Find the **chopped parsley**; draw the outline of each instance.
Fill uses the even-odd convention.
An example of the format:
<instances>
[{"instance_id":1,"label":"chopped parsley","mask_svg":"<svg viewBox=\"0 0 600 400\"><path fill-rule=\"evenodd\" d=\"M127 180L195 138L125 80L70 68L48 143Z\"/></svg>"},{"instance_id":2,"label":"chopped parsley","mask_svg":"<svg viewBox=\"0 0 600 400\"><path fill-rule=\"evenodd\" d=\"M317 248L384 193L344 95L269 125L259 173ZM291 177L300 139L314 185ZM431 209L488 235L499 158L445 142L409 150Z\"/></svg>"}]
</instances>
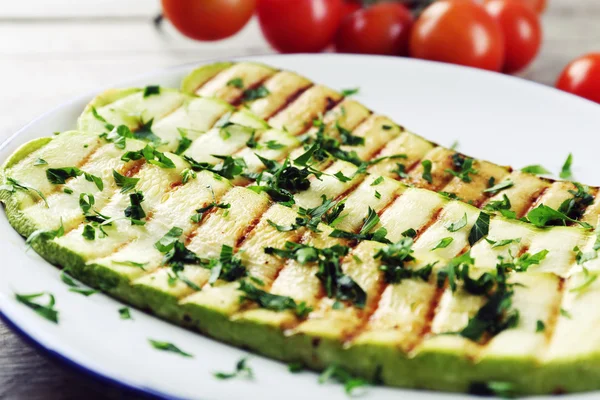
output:
<instances>
[{"instance_id":1,"label":"chopped parsley","mask_svg":"<svg viewBox=\"0 0 600 400\"><path fill-rule=\"evenodd\" d=\"M489 193L493 195L494 195L501 191L509 188L515 185L512 180L508 179L507 179L503 181L484 190L483 192L485 193Z\"/></svg>"},{"instance_id":2,"label":"chopped parsley","mask_svg":"<svg viewBox=\"0 0 600 400\"><path fill-rule=\"evenodd\" d=\"M199 171L206 170L214 173L227 179L232 179L237 176L242 174L247 166L243 158L219 155L212 155L224 161L221 164L215 165L205 162L199 162L188 156L184 156L184 158L190 165L194 171Z\"/></svg>"},{"instance_id":3,"label":"chopped parsley","mask_svg":"<svg viewBox=\"0 0 600 400\"><path fill-rule=\"evenodd\" d=\"M484 206L484 210L489 211L496 211L506 218L511 219L516 219L516 212L511 210L511 204L510 200L506 194L503 194L502 200L491 201Z\"/></svg>"},{"instance_id":4,"label":"chopped parsley","mask_svg":"<svg viewBox=\"0 0 600 400\"><path fill-rule=\"evenodd\" d=\"M179 348L173 344L168 342L154 340L152 339L148 339L149 342L153 348L163 351L172 352L178 354L182 356L190 358L194 356L190 354L183 351Z\"/></svg>"},{"instance_id":5,"label":"chopped parsley","mask_svg":"<svg viewBox=\"0 0 600 400\"><path fill-rule=\"evenodd\" d=\"M196 179L197 178L197 174L193 169L187 168L183 170L181 174L182 176L182 184L184 184L184 185L192 179Z\"/></svg>"},{"instance_id":6,"label":"chopped parsley","mask_svg":"<svg viewBox=\"0 0 600 400\"><path fill-rule=\"evenodd\" d=\"M134 189L140 179L138 178L133 178L125 176L113 169L113 177L116 185L121 188L121 193L125 193L129 191Z\"/></svg>"},{"instance_id":7,"label":"chopped parsley","mask_svg":"<svg viewBox=\"0 0 600 400\"><path fill-rule=\"evenodd\" d=\"M432 251L439 249L442 249L447 247L452 243L454 239L451 237L444 237L446 238L442 238L431 250Z\"/></svg>"},{"instance_id":8,"label":"chopped parsley","mask_svg":"<svg viewBox=\"0 0 600 400\"><path fill-rule=\"evenodd\" d=\"M83 175L86 180L95 184L98 190L102 191L104 186L101 178L83 171L76 167L64 167L62 168L48 168L46 171L46 175L49 182L53 184L64 184L67 179Z\"/></svg>"},{"instance_id":9,"label":"chopped parsley","mask_svg":"<svg viewBox=\"0 0 600 400\"><path fill-rule=\"evenodd\" d=\"M219 259L211 259L207 267L212 271L208 281L212 285L219 279L230 282L235 281L247 275L247 271L241 260L234 255L233 248L230 246L223 244L221 248Z\"/></svg>"},{"instance_id":10,"label":"chopped parsley","mask_svg":"<svg viewBox=\"0 0 600 400\"><path fill-rule=\"evenodd\" d=\"M336 122L335 126L338 132L339 132L341 144L345 145L354 146L359 146L364 145L365 141L366 140L362 137L351 134L353 133L347 129L346 129Z\"/></svg>"},{"instance_id":11,"label":"chopped parsley","mask_svg":"<svg viewBox=\"0 0 600 400\"><path fill-rule=\"evenodd\" d=\"M468 393L473 395L482 396L496 396L502 398L512 398L516 396L516 392L515 388L513 384L509 382L495 381L489 381L487 382L474 382L469 386Z\"/></svg>"},{"instance_id":12,"label":"chopped parsley","mask_svg":"<svg viewBox=\"0 0 600 400\"><path fill-rule=\"evenodd\" d=\"M462 218L455 222L454 222L447 226L447 230L450 232L456 232L458 231L467 225L467 215L465 212Z\"/></svg>"},{"instance_id":13,"label":"chopped parsley","mask_svg":"<svg viewBox=\"0 0 600 400\"><path fill-rule=\"evenodd\" d=\"M232 205L228 203L217 203L214 199L214 193L213 195L213 202L210 203L205 206L198 209L196 209L196 214L192 215L191 218L192 221L197 223L201 221L205 213L215 208L222 209L229 209Z\"/></svg>"},{"instance_id":14,"label":"chopped parsley","mask_svg":"<svg viewBox=\"0 0 600 400\"><path fill-rule=\"evenodd\" d=\"M480 212L480 213L475 223L470 232L468 239L470 245L472 246L476 243L483 238L488 235L489 229L490 219L490 215L484 212Z\"/></svg>"},{"instance_id":15,"label":"chopped parsley","mask_svg":"<svg viewBox=\"0 0 600 400\"><path fill-rule=\"evenodd\" d=\"M236 363L235 371L231 373L216 372L214 375L217 379L222 379L222 380L234 378L239 377L244 377L249 379L253 378L253 370L247 364L249 358L245 357L241 359Z\"/></svg>"},{"instance_id":16,"label":"chopped parsley","mask_svg":"<svg viewBox=\"0 0 600 400\"><path fill-rule=\"evenodd\" d=\"M349 232L337 229L336 229L328 236L332 237L359 241L368 240L376 241L388 244L392 243L386 238L387 231L383 226L373 232L373 229L380 223L380 219L376 212L369 206L367 216L364 218L362 227L358 233Z\"/></svg>"},{"instance_id":17,"label":"chopped parsley","mask_svg":"<svg viewBox=\"0 0 600 400\"><path fill-rule=\"evenodd\" d=\"M228 81L226 85L229 86L234 87L239 89L243 89L244 87L243 81L242 78L238 77L234 78L232 78L232 79Z\"/></svg>"},{"instance_id":18,"label":"chopped parsley","mask_svg":"<svg viewBox=\"0 0 600 400\"><path fill-rule=\"evenodd\" d=\"M145 220L146 214L141 204L144 200L144 196L142 192L138 191L129 194L130 201L130 205L124 210L125 217L129 218L132 225L145 225Z\"/></svg>"},{"instance_id":19,"label":"chopped parsley","mask_svg":"<svg viewBox=\"0 0 600 400\"><path fill-rule=\"evenodd\" d=\"M545 323L541 320L537 320L536 325L536 333L544 332L545 330Z\"/></svg>"},{"instance_id":20,"label":"chopped parsley","mask_svg":"<svg viewBox=\"0 0 600 400\"><path fill-rule=\"evenodd\" d=\"M131 316L130 309L127 307L123 307L118 309L119 314L121 319L126 320L133 319Z\"/></svg>"},{"instance_id":21,"label":"chopped parsley","mask_svg":"<svg viewBox=\"0 0 600 400\"><path fill-rule=\"evenodd\" d=\"M585 222L576 220L561 212L543 204L540 204L539 206L530 211L527 215L527 220L538 227L543 227L557 225L566 225L566 222L576 223L586 229L594 229L591 225Z\"/></svg>"},{"instance_id":22,"label":"chopped parsley","mask_svg":"<svg viewBox=\"0 0 600 400\"><path fill-rule=\"evenodd\" d=\"M162 141L160 137L153 133L152 128L153 123L154 119L151 119L145 122L141 121L140 126L134 131L132 133L134 137L141 140L153 142L156 145L160 144Z\"/></svg>"},{"instance_id":23,"label":"chopped parsley","mask_svg":"<svg viewBox=\"0 0 600 400\"><path fill-rule=\"evenodd\" d=\"M537 164L539 165L530 165L522 168L521 171L523 172L532 174L537 175L547 175L551 174L551 172L541 165Z\"/></svg>"},{"instance_id":24,"label":"chopped parsley","mask_svg":"<svg viewBox=\"0 0 600 400\"><path fill-rule=\"evenodd\" d=\"M47 207L49 207L47 200L43 193L39 190L25 184L19 182L15 179L10 177L6 177L6 180L4 184L0 186L0 190L5 190L9 192L14 193L18 190L28 192L33 192L42 199Z\"/></svg>"},{"instance_id":25,"label":"chopped parsley","mask_svg":"<svg viewBox=\"0 0 600 400\"><path fill-rule=\"evenodd\" d=\"M126 148L126 140L129 138L134 138L134 135L129 128L125 125L120 125L115 128L111 128L110 132L101 134L100 136L109 142L113 143L117 148L122 149Z\"/></svg>"},{"instance_id":26,"label":"chopped parsley","mask_svg":"<svg viewBox=\"0 0 600 400\"><path fill-rule=\"evenodd\" d=\"M240 281L239 290L245 293L240 298L241 301L247 300L257 303L260 307L275 311L291 310L300 318L306 317L312 310L312 308L307 306L305 302L298 304L290 297L272 294L262 290L244 280Z\"/></svg>"},{"instance_id":27,"label":"chopped parsley","mask_svg":"<svg viewBox=\"0 0 600 400\"><path fill-rule=\"evenodd\" d=\"M91 240L89 241L95 240L96 236L96 232L95 228L91 225L85 225L82 232L82 236L87 240Z\"/></svg>"},{"instance_id":28,"label":"chopped parsley","mask_svg":"<svg viewBox=\"0 0 600 400\"><path fill-rule=\"evenodd\" d=\"M572 173L571 169L573 160L573 156L570 152L562 167L559 176L563 179L568 179L572 178Z\"/></svg>"},{"instance_id":29,"label":"chopped parsley","mask_svg":"<svg viewBox=\"0 0 600 400\"><path fill-rule=\"evenodd\" d=\"M381 176L380 176L374 180L371 184L370 186L376 186L380 184L384 181L384 178Z\"/></svg>"},{"instance_id":30,"label":"chopped parsley","mask_svg":"<svg viewBox=\"0 0 600 400\"><path fill-rule=\"evenodd\" d=\"M48 165L48 162L43 159L39 158L37 158L34 163L33 165L35 166Z\"/></svg>"},{"instance_id":31,"label":"chopped parsley","mask_svg":"<svg viewBox=\"0 0 600 400\"><path fill-rule=\"evenodd\" d=\"M156 85L149 85L144 88L143 95L144 98L154 95L156 95L160 94L160 86Z\"/></svg>"},{"instance_id":32,"label":"chopped parsley","mask_svg":"<svg viewBox=\"0 0 600 400\"><path fill-rule=\"evenodd\" d=\"M566 317L564 318L572 319L572 315L569 312L569 311L563 308L560 308L559 312L561 316Z\"/></svg>"},{"instance_id":33,"label":"chopped parsley","mask_svg":"<svg viewBox=\"0 0 600 400\"><path fill-rule=\"evenodd\" d=\"M344 385L344 389L347 394L351 395L354 390L358 388L368 386L368 382L363 379L355 377L347 371L341 367L334 364L335 365L331 365L324 370L319 377L319 383L322 384L327 382L331 380L334 380Z\"/></svg>"},{"instance_id":34,"label":"chopped parsley","mask_svg":"<svg viewBox=\"0 0 600 400\"><path fill-rule=\"evenodd\" d=\"M187 130L186 130L182 128L177 128L178 131L180 135L180 140L179 138L178 146L174 152L174 153L178 155L182 155L191 145L192 144L192 140L187 137Z\"/></svg>"},{"instance_id":35,"label":"chopped parsley","mask_svg":"<svg viewBox=\"0 0 600 400\"><path fill-rule=\"evenodd\" d=\"M515 243L520 243L521 239L522 238L506 239L505 239L497 241L490 239L486 237L487 238L483 238L491 245L491 248L496 248L503 247L510 244Z\"/></svg>"},{"instance_id":36,"label":"chopped parsley","mask_svg":"<svg viewBox=\"0 0 600 400\"><path fill-rule=\"evenodd\" d=\"M270 254L274 254L280 257L285 258L292 259L303 265L310 263L316 263L318 267L317 278L321 281L327 297L343 301L349 301L359 308L364 308L366 301L366 294L362 288L349 276L344 273L341 267L341 258L346 256L350 250L347 246L337 245L327 248L319 248L303 244L290 242L286 242L284 249L278 249L271 247L265 247L265 253Z\"/></svg>"},{"instance_id":37,"label":"chopped parsley","mask_svg":"<svg viewBox=\"0 0 600 400\"><path fill-rule=\"evenodd\" d=\"M431 160L423 160L421 163L423 167L423 169L422 178L431 184L433 182L432 173L431 174L432 168L432 164Z\"/></svg>"},{"instance_id":38,"label":"chopped parsley","mask_svg":"<svg viewBox=\"0 0 600 400\"><path fill-rule=\"evenodd\" d=\"M170 251L174 246L178 239L183 233L183 229L178 227L174 226L158 241L154 245L156 249L163 253Z\"/></svg>"},{"instance_id":39,"label":"chopped parsley","mask_svg":"<svg viewBox=\"0 0 600 400\"><path fill-rule=\"evenodd\" d=\"M351 95L357 94L360 90L360 88L350 88L346 89L342 89L341 91L341 95L344 97L353 96Z\"/></svg>"},{"instance_id":40,"label":"chopped parsley","mask_svg":"<svg viewBox=\"0 0 600 400\"><path fill-rule=\"evenodd\" d=\"M251 88L247 89L243 92L242 101L245 102L253 101L267 96L271 93L270 92L265 86L261 85L255 88Z\"/></svg>"},{"instance_id":41,"label":"chopped parsley","mask_svg":"<svg viewBox=\"0 0 600 400\"><path fill-rule=\"evenodd\" d=\"M392 173L393 173L397 174L399 178L408 178L408 174L406 172L406 167L405 165L400 163L396 163L396 168L389 171Z\"/></svg>"},{"instance_id":42,"label":"chopped parsley","mask_svg":"<svg viewBox=\"0 0 600 400\"><path fill-rule=\"evenodd\" d=\"M472 167L474 161L472 158L466 157L458 153L454 153L452 156L453 165L454 169L447 169L444 171L460 179L466 183L471 183L472 179L469 174L473 175L478 173L478 171Z\"/></svg>"},{"instance_id":43,"label":"chopped parsley","mask_svg":"<svg viewBox=\"0 0 600 400\"><path fill-rule=\"evenodd\" d=\"M378 269L384 272L385 281L392 284L399 283L404 279L415 278L419 278L424 281L428 281L435 263L427 265L418 269L411 269L405 268L405 264L415 260L412 249L413 241L410 237L405 237L396 243L379 249L372 258L381 260L381 264Z\"/></svg>"},{"instance_id":44,"label":"chopped parsley","mask_svg":"<svg viewBox=\"0 0 600 400\"><path fill-rule=\"evenodd\" d=\"M27 295L23 294L15 294L16 300L21 303L33 310L39 315L48 320L54 323L58 323L58 318L59 312L55 308L55 298L51 293L43 292L42 293L30 294ZM35 301L34 300L45 295L49 298L47 304L41 304Z\"/></svg>"},{"instance_id":45,"label":"chopped parsley","mask_svg":"<svg viewBox=\"0 0 600 400\"><path fill-rule=\"evenodd\" d=\"M150 164L158 166L162 168L175 168L174 162L163 153L157 150L151 145L147 144L142 150L134 151L129 151L124 154L121 158L121 160L126 162L132 160L139 160L143 158Z\"/></svg>"}]
</instances>

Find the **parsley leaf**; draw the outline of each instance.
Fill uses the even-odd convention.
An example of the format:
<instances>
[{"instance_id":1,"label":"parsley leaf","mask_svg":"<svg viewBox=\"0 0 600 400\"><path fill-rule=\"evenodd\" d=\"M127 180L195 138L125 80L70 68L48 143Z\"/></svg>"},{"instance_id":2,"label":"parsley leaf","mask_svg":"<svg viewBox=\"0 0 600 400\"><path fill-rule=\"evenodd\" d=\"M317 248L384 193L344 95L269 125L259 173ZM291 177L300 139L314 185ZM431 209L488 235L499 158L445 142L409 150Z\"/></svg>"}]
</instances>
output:
<instances>
[{"instance_id":1,"label":"parsley leaf","mask_svg":"<svg viewBox=\"0 0 600 400\"><path fill-rule=\"evenodd\" d=\"M537 320L536 325L536 333L544 332L545 330L545 325L543 321L541 320Z\"/></svg>"},{"instance_id":2,"label":"parsley leaf","mask_svg":"<svg viewBox=\"0 0 600 400\"><path fill-rule=\"evenodd\" d=\"M446 238L442 238L431 250L432 251L439 249L445 248L449 246L453 241L454 239L451 237L444 237Z\"/></svg>"},{"instance_id":3,"label":"parsley leaf","mask_svg":"<svg viewBox=\"0 0 600 400\"><path fill-rule=\"evenodd\" d=\"M471 246L472 246L485 236L487 236L489 231L490 215L484 212L480 212L480 213L475 223L470 232L468 239Z\"/></svg>"},{"instance_id":4,"label":"parsley leaf","mask_svg":"<svg viewBox=\"0 0 600 400\"><path fill-rule=\"evenodd\" d=\"M103 183L101 178L83 171L76 167L64 167L60 168L48 168L46 171L46 175L49 182L53 184L64 184L67 179L84 175L85 179L90 182L93 182L100 191L104 190L103 189Z\"/></svg>"},{"instance_id":5,"label":"parsley leaf","mask_svg":"<svg viewBox=\"0 0 600 400\"><path fill-rule=\"evenodd\" d=\"M23 294L15 294L16 300L21 303L35 311L39 315L48 320L54 323L58 323L58 316L59 312L54 308L55 304L55 299L53 295L49 293L43 292L42 293L30 294L27 295ZM36 299L45 295L49 296L48 297L48 303L44 305L34 301Z\"/></svg>"},{"instance_id":6,"label":"parsley leaf","mask_svg":"<svg viewBox=\"0 0 600 400\"><path fill-rule=\"evenodd\" d=\"M194 356L190 354L183 351L173 344L168 342L154 340L152 339L148 339L149 342L153 348L164 351L171 352L178 354L185 357L192 357Z\"/></svg>"},{"instance_id":7,"label":"parsley leaf","mask_svg":"<svg viewBox=\"0 0 600 400\"><path fill-rule=\"evenodd\" d=\"M432 173L431 175L432 167L432 162L429 160L423 160L421 163L423 167L423 171L422 178L431 184L433 182Z\"/></svg>"},{"instance_id":8,"label":"parsley leaf","mask_svg":"<svg viewBox=\"0 0 600 400\"><path fill-rule=\"evenodd\" d=\"M191 146L192 142L192 140L187 137L187 130L186 130L182 128L177 128L178 131L180 135L180 139L179 140L177 149L174 152L174 154L181 155Z\"/></svg>"},{"instance_id":9,"label":"parsley leaf","mask_svg":"<svg viewBox=\"0 0 600 400\"><path fill-rule=\"evenodd\" d=\"M446 227L449 232L456 232L461 229L467 225L467 215L468 214L464 213L463 217L457 221L452 223Z\"/></svg>"},{"instance_id":10,"label":"parsley leaf","mask_svg":"<svg viewBox=\"0 0 600 400\"><path fill-rule=\"evenodd\" d=\"M211 271L211 274L208 281L212 286L218 279L230 282L235 281L247 275L247 271L241 260L234 255L233 248L230 246L223 244L221 250L219 258L210 260L208 267Z\"/></svg>"},{"instance_id":11,"label":"parsley leaf","mask_svg":"<svg viewBox=\"0 0 600 400\"><path fill-rule=\"evenodd\" d=\"M336 122L335 126L339 133L342 144L352 146L359 146L364 145L365 141L364 137L357 136L352 134L352 132L346 129L340 125Z\"/></svg>"},{"instance_id":12,"label":"parsley leaf","mask_svg":"<svg viewBox=\"0 0 600 400\"><path fill-rule=\"evenodd\" d=\"M494 195L501 191L509 188L513 186L514 186L513 180L507 179L483 191L485 193L489 193Z\"/></svg>"},{"instance_id":13,"label":"parsley leaf","mask_svg":"<svg viewBox=\"0 0 600 400\"><path fill-rule=\"evenodd\" d=\"M527 215L528 221L538 227L544 227L554 225L566 225L566 222L571 222L576 223L586 229L594 229L591 225L585 222L574 220L561 212L543 204L540 204L539 206L530 211Z\"/></svg>"},{"instance_id":14,"label":"parsley leaf","mask_svg":"<svg viewBox=\"0 0 600 400\"><path fill-rule=\"evenodd\" d=\"M510 200L506 194L503 194L502 200L491 201L484 206L484 210L489 211L498 211L503 217L510 219L516 219L516 212L511 210L511 204Z\"/></svg>"},{"instance_id":15,"label":"parsley leaf","mask_svg":"<svg viewBox=\"0 0 600 400\"><path fill-rule=\"evenodd\" d=\"M381 260L380 270L384 272L384 278L387 283L398 283L405 279L417 277L427 282L435 263L427 265L419 269L411 269L405 268L405 264L415 260L412 249L413 241L410 237L405 237L396 243L379 249L372 258Z\"/></svg>"},{"instance_id":16,"label":"parsley leaf","mask_svg":"<svg viewBox=\"0 0 600 400\"><path fill-rule=\"evenodd\" d=\"M178 239L183 233L183 229L178 227L174 226L158 241L154 245L156 249L163 253L170 251L174 246Z\"/></svg>"},{"instance_id":17,"label":"parsley leaf","mask_svg":"<svg viewBox=\"0 0 600 400\"><path fill-rule=\"evenodd\" d=\"M259 87L246 89L243 93L242 101L247 102L255 100L266 97L270 94L270 92L265 86L261 85Z\"/></svg>"},{"instance_id":18,"label":"parsley leaf","mask_svg":"<svg viewBox=\"0 0 600 400\"><path fill-rule=\"evenodd\" d=\"M111 129L110 132L99 135L109 142L111 142L118 148L123 150L126 146L126 140L129 138L134 138L134 136L130 129L125 125L120 125Z\"/></svg>"},{"instance_id":19,"label":"parsley leaf","mask_svg":"<svg viewBox=\"0 0 600 400\"><path fill-rule=\"evenodd\" d=\"M48 165L47 161L43 160L45 159L37 158L34 163L33 165L36 166L44 165Z\"/></svg>"},{"instance_id":20,"label":"parsley leaf","mask_svg":"<svg viewBox=\"0 0 600 400\"><path fill-rule=\"evenodd\" d=\"M520 170L523 172L530 173L536 175L548 175L552 173L544 167L540 165L530 165L525 167L524 167Z\"/></svg>"},{"instance_id":21,"label":"parsley leaf","mask_svg":"<svg viewBox=\"0 0 600 400\"><path fill-rule=\"evenodd\" d=\"M332 379L344 385L345 392L349 395L357 388L366 386L369 384L365 379L357 378L341 367L334 364L335 365L331 365L324 370L319 377L319 383L322 384Z\"/></svg>"},{"instance_id":22,"label":"parsley leaf","mask_svg":"<svg viewBox=\"0 0 600 400\"><path fill-rule=\"evenodd\" d=\"M138 178L133 178L125 176L113 169L113 177L116 185L121 188L121 193L125 193L135 188L140 179Z\"/></svg>"},{"instance_id":23,"label":"parsley leaf","mask_svg":"<svg viewBox=\"0 0 600 400\"><path fill-rule=\"evenodd\" d=\"M473 168L472 167L474 161L472 158L466 157L458 153L454 153L452 157L453 163L454 168L458 169L457 171L453 169L447 169L444 171L460 179L465 183L469 183L473 180L468 174L477 174L479 171Z\"/></svg>"},{"instance_id":24,"label":"parsley leaf","mask_svg":"<svg viewBox=\"0 0 600 400\"><path fill-rule=\"evenodd\" d=\"M315 263L318 267L317 278L321 281L327 297L344 301L348 300L355 304L357 308L364 308L366 301L366 294L362 288L353 280L348 275L344 274L341 265L341 258L347 255L349 250L348 246L337 245L327 248L319 248L307 245L290 242L286 242L284 249L278 249L271 247L265 247L265 253L269 254L273 254L283 258L292 259L303 265L310 263Z\"/></svg>"},{"instance_id":25,"label":"parsley leaf","mask_svg":"<svg viewBox=\"0 0 600 400\"><path fill-rule=\"evenodd\" d=\"M563 179L568 179L572 178L572 173L571 169L573 160L573 156L570 152L562 167L559 176Z\"/></svg>"},{"instance_id":26,"label":"parsley leaf","mask_svg":"<svg viewBox=\"0 0 600 400\"><path fill-rule=\"evenodd\" d=\"M358 233L349 232L337 229L334 229L329 236L331 237L347 239L359 241L368 240L378 241L379 242L388 244L392 243L386 238L387 230L383 227L381 227L372 233L373 229L380 223L380 219L376 212L369 206L367 215L363 221L363 225Z\"/></svg>"},{"instance_id":27,"label":"parsley leaf","mask_svg":"<svg viewBox=\"0 0 600 400\"><path fill-rule=\"evenodd\" d=\"M583 266L584 279L582 283L575 287L570 289L569 292L572 292L581 293L591 286L597 279L598 277L599 276L595 273L590 273L588 269L584 267Z\"/></svg>"},{"instance_id":28,"label":"parsley leaf","mask_svg":"<svg viewBox=\"0 0 600 400\"><path fill-rule=\"evenodd\" d=\"M343 89L341 90L341 94L343 97L347 97L358 93L360 89L361 88L350 88L348 89Z\"/></svg>"},{"instance_id":29,"label":"parsley leaf","mask_svg":"<svg viewBox=\"0 0 600 400\"><path fill-rule=\"evenodd\" d=\"M118 310L121 319L126 320L133 319L131 316L130 309L127 307L123 307Z\"/></svg>"},{"instance_id":30,"label":"parsley leaf","mask_svg":"<svg viewBox=\"0 0 600 400\"><path fill-rule=\"evenodd\" d=\"M26 245L30 246L31 244L39 239L44 240L51 240L57 237L62 237L65 232L63 224L61 218L61 223L60 227L55 230L47 230L41 229L37 230L30 234L26 240Z\"/></svg>"},{"instance_id":31,"label":"parsley leaf","mask_svg":"<svg viewBox=\"0 0 600 400\"><path fill-rule=\"evenodd\" d=\"M151 145L147 144L142 150L134 151L129 151L124 154L121 158L122 161L138 160L144 158L147 162L151 164L156 165L162 168L175 168L174 162L163 153L157 150Z\"/></svg>"},{"instance_id":32,"label":"parsley leaf","mask_svg":"<svg viewBox=\"0 0 600 400\"><path fill-rule=\"evenodd\" d=\"M156 85L149 85L144 88L143 95L144 98L154 95L156 95L160 94L160 86Z\"/></svg>"},{"instance_id":33,"label":"parsley leaf","mask_svg":"<svg viewBox=\"0 0 600 400\"><path fill-rule=\"evenodd\" d=\"M141 204L144 200L143 192L136 191L136 192L129 194L130 201L130 205L124 210L124 215L131 220L132 225L144 225L145 221L142 220L147 216Z\"/></svg>"},{"instance_id":34,"label":"parsley leaf","mask_svg":"<svg viewBox=\"0 0 600 400\"><path fill-rule=\"evenodd\" d=\"M243 81L242 78L238 77L234 78L233 78L227 82L226 86L231 86L239 89L243 89L244 87Z\"/></svg>"},{"instance_id":35,"label":"parsley leaf","mask_svg":"<svg viewBox=\"0 0 600 400\"><path fill-rule=\"evenodd\" d=\"M214 373L214 376L219 379L229 379L239 377L245 377L250 379L253 378L253 372L251 368L247 364L248 358L244 357L237 362L236 365L235 371L231 373L227 373L219 372Z\"/></svg>"},{"instance_id":36,"label":"parsley leaf","mask_svg":"<svg viewBox=\"0 0 600 400\"><path fill-rule=\"evenodd\" d=\"M262 290L251 284L243 280L240 283L239 290L245 293L241 296L240 300L247 300L255 302L262 308L264 308L275 311L291 310L300 318L306 317L312 310L312 308L307 306L305 302L298 304L290 297L272 294Z\"/></svg>"}]
</instances>

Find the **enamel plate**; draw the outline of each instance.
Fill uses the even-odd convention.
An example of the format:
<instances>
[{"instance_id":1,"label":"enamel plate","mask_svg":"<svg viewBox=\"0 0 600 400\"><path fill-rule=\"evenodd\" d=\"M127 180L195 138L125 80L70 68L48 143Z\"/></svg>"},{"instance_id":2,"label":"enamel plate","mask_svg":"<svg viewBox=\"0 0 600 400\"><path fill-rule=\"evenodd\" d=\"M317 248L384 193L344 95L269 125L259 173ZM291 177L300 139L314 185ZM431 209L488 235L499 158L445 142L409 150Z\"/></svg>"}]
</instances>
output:
<instances>
[{"instance_id":1,"label":"enamel plate","mask_svg":"<svg viewBox=\"0 0 600 400\"><path fill-rule=\"evenodd\" d=\"M132 310L133 320L121 320L118 311L121 304L102 294L87 297L68 291L68 286L61 282L58 269L45 262L32 251L26 251L24 241L9 225L5 213L0 214L0 251L4 258L0 266L0 314L16 329L48 351L98 377L160 397L171 398L232 399L299 399L312 398L347 399L341 384L318 384L316 373L290 374L284 364L250 354L249 365L254 369L255 379L218 380L212 376L215 371L232 371L245 352L167 323L137 310ZM468 68L401 58L321 54L255 57L251 59L294 71L336 89L360 87L358 100L377 112L385 114L414 132L446 146L458 140L460 151L471 156L517 167L533 164L540 164L557 173L570 151L574 156L573 172L576 180L600 186L600 175L597 169L600 144L600 106L550 88L515 78ZM0 147L0 159L2 163L20 145L34 138L75 128L76 119L95 92L65 104L38 118L15 134ZM60 324L52 324L15 300L14 293L32 293L53 292L60 315ZM177 88L182 78L197 65L188 65L165 70L115 86L123 87L155 84ZM440 399L465 398L461 395L373 387L366 390L365 398L374 399L401 398ZM195 357L187 358L153 349L147 339L171 342ZM595 394L584 394L573 397L590 398Z\"/></svg>"}]
</instances>

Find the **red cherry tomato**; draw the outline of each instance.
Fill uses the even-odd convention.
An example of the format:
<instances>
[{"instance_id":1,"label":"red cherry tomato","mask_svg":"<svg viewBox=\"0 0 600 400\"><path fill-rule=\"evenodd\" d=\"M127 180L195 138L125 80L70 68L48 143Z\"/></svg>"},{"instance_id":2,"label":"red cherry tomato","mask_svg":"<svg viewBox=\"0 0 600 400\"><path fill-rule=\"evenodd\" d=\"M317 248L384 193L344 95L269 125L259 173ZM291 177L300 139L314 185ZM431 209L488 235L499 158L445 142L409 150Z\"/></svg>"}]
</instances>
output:
<instances>
[{"instance_id":1,"label":"red cherry tomato","mask_svg":"<svg viewBox=\"0 0 600 400\"><path fill-rule=\"evenodd\" d=\"M557 88L582 97L600 104L600 53L590 53L574 60L563 70L556 84Z\"/></svg>"},{"instance_id":2,"label":"red cherry tomato","mask_svg":"<svg viewBox=\"0 0 600 400\"><path fill-rule=\"evenodd\" d=\"M335 44L336 51L350 53L378 54L391 55L408 55L408 42L413 20L411 13L404 5L392 3L381 3L368 8L359 10L344 18L337 33Z\"/></svg>"},{"instance_id":3,"label":"red cherry tomato","mask_svg":"<svg viewBox=\"0 0 600 400\"><path fill-rule=\"evenodd\" d=\"M219 40L233 35L243 28L254 13L255 5L255 0L162 0L163 11L167 19L184 35L193 39L207 41Z\"/></svg>"},{"instance_id":4,"label":"red cherry tomato","mask_svg":"<svg viewBox=\"0 0 600 400\"><path fill-rule=\"evenodd\" d=\"M361 5L359 2L355 1L348 1L348 0L343 3L342 8L342 18L352 13L361 9Z\"/></svg>"},{"instance_id":5,"label":"red cherry tomato","mask_svg":"<svg viewBox=\"0 0 600 400\"><path fill-rule=\"evenodd\" d=\"M303 52L320 52L331 43L339 24L342 14L342 0L259 0L257 8L258 17L261 29L268 42L277 50L284 53Z\"/></svg>"},{"instance_id":6,"label":"red cherry tomato","mask_svg":"<svg viewBox=\"0 0 600 400\"><path fill-rule=\"evenodd\" d=\"M538 15L531 9L517 0L492 0L485 3L485 7L487 11L500 25L504 36L505 56L503 71L509 73L517 72L528 66L538 53L540 47L542 36L540 23Z\"/></svg>"},{"instance_id":7,"label":"red cherry tomato","mask_svg":"<svg viewBox=\"0 0 600 400\"><path fill-rule=\"evenodd\" d=\"M503 37L500 27L481 5L467 0L439 0L426 8L416 22L412 30L410 41L410 53L412 57L452 63L480 68L495 71L500 71L504 60L504 48Z\"/></svg>"}]
</instances>

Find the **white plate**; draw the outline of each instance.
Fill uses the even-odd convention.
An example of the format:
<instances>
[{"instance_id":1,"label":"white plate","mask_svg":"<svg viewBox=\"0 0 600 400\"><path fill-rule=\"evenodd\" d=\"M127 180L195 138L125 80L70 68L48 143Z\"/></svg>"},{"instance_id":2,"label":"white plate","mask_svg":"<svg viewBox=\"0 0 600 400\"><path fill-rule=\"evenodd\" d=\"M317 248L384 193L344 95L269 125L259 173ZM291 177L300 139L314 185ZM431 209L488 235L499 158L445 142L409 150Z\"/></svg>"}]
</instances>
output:
<instances>
[{"instance_id":1,"label":"white plate","mask_svg":"<svg viewBox=\"0 0 600 400\"><path fill-rule=\"evenodd\" d=\"M23 334L54 354L90 373L117 383L163 397L217 399L299 399L310 398L347 399L340 385L319 385L315 373L290 374L285 365L257 356L251 356L250 363L257 375L253 381L243 379L220 381L211 376L214 371L230 371L245 352L169 324L133 309L133 321L121 321L118 313L119 303L104 295L97 294L87 298L72 292L59 280L59 272L31 251L25 252L24 241L9 225L4 214L0 214L0 252L4 259L0 266L0 314ZM600 184L600 175L596 169L600 137L600 106L541 85L497 74L461 67L400 58L321 54L255 57L254 60L293 70L336 89L361 87L357 99L378 112L389 115L397 122L434 141L447 146L458 139L461 151L473 156L518 167L538 162L557 172L570 150L574 155L574 173L577 179L589 184ZM19 145L34 138L74 128L77 116L94 94L89 94L67 103L40 117L19 131L0 147L0 160L4 161ZM47 290L56 296L60 319L58 326L48 322L14 300L14 293L33 293ZM161 71L117 86L123 87L156 84L178 88L181 78L196 66L188 65ZM383 388L369 388L368 399L405 398L460 398L464 396ZM172 342L195 357L190 359L155 350L148 345L148 338Z\"/></svg>"}]
</instances>

